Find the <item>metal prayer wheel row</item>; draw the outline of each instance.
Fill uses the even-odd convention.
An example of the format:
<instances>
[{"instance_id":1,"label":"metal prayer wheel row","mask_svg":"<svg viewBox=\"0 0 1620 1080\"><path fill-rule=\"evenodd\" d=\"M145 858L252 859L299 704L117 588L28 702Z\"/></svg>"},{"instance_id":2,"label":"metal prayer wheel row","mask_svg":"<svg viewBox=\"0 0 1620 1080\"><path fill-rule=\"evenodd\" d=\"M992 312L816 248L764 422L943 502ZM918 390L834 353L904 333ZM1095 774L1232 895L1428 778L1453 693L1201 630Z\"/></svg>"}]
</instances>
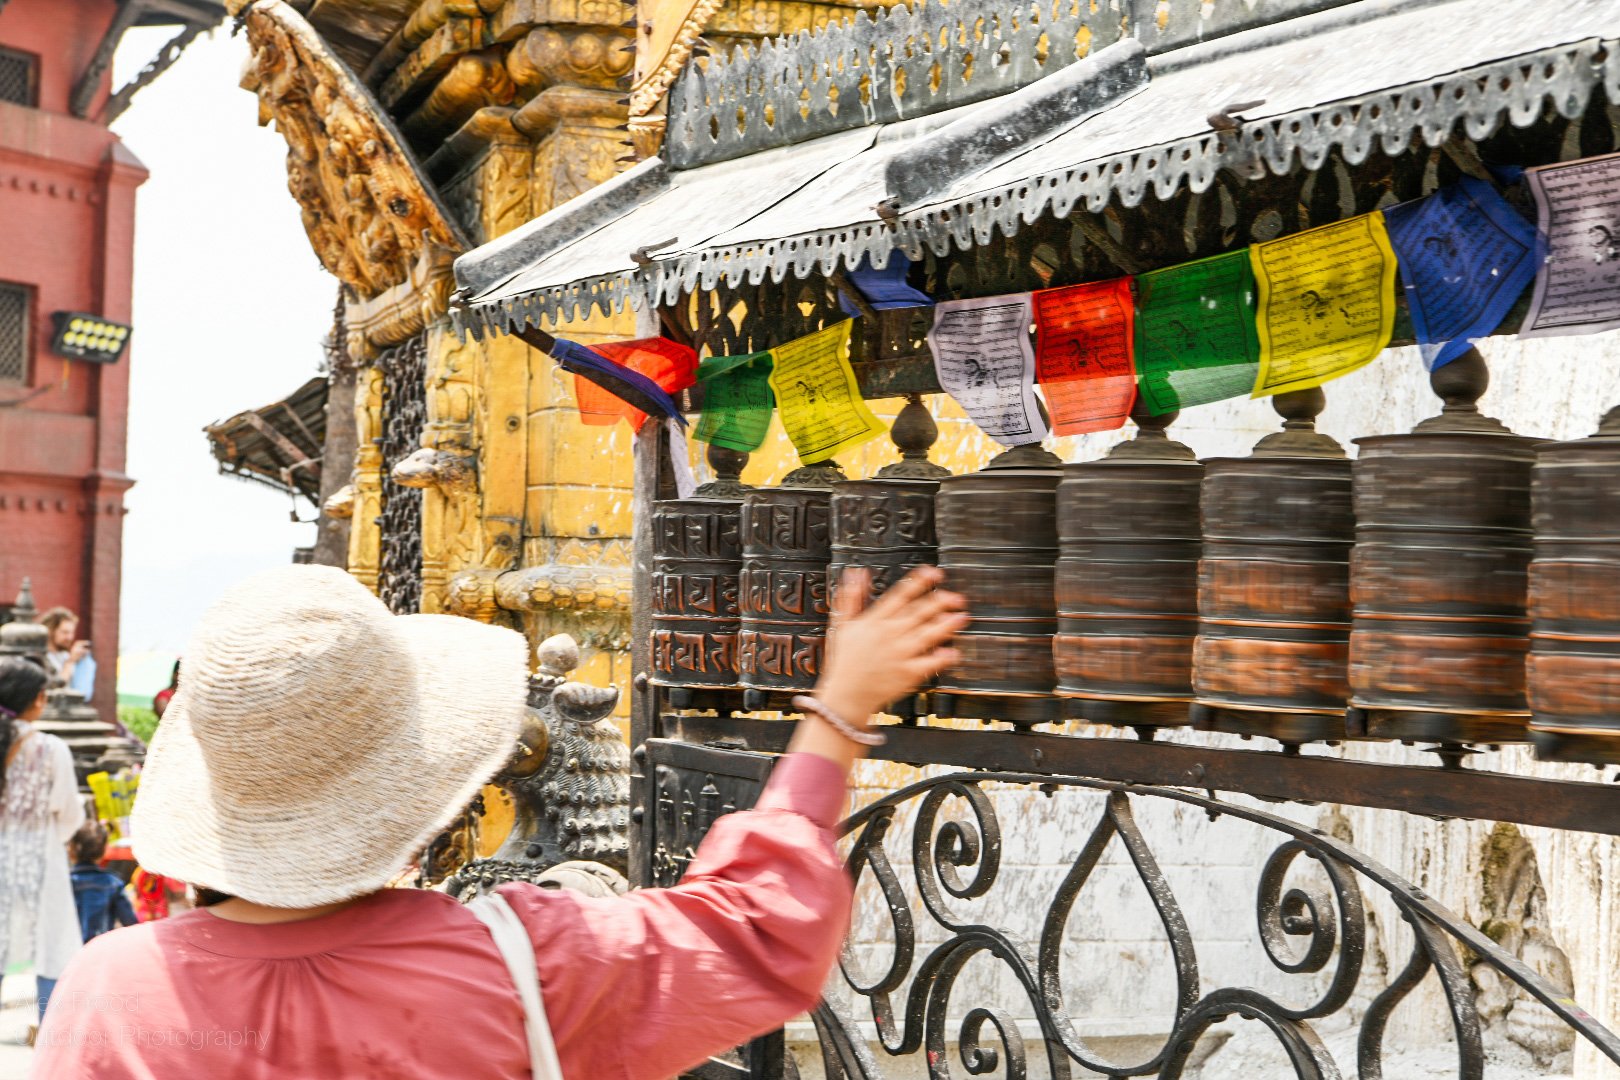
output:
<instances>
[{"instance_id":1,"label":"metal prayer wheel row","mask_svg":"<svg viewBox=\"0 0 1620 1080\"><path fill-rule=\"evenodd\" d=\"M1356 461L1313 424L1325 401L1319 389L1276 397L1284 429L1259 441L1250 457L1199 460L1162 430L1172 417L1139 417L1140 433L1099 461L1065 465L1034 445L1009 451L978 473L935 481L883 479L753 491L738 501L688 500L660 505L655 522L654 679L666 686L737 687L772 694L809 689L819 674L830 584L844 566L868 566L880 591L912 566L938 560L950 587L967 595L971 620L956 642L962 662L941 674L929 696L934 713L1033 724L1066 718L1133 726L1185 724L1297 742L1361 737L1463 744L1534 740L1544 757L1620 762L1620 408L1594 438L1551 444L1516 435L1475 407L1487 383L1483 359L1471 351L1430 377L1445 408L1407 434L1363 437Z\"/></svg>"},{"instance_id":2,"label":"metal prayer wheel row","mask_svg":"<svg viewBox=\"0 0 1620 1080\"><path fill-rule=\"evenodd\" d=\"M812 689L820 673L832 585L846 566L869 569L874 592L879 594L913 567L938 561L934 521L935 481L920 479L842 481L829 487L786 487L748 491L741 500L693 498L659 503L654 513L654 557L651 667L655 684L685 689L738 687L765 695L784 695Z\"/></svg>"}]
</instances>

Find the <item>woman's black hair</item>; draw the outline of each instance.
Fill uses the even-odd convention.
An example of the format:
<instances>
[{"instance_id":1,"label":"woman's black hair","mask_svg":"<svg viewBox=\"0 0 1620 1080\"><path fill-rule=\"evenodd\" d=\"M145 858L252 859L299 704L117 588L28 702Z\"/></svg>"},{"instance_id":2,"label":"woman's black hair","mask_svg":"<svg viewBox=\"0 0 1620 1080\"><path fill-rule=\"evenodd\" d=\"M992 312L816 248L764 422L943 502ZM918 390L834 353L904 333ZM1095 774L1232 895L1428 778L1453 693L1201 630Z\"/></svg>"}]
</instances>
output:
<instances>
[{"instance_id":1,"label":"woman's black hair","mask_svg":"<svg viewBox=\"0 0 1620 1080\"><path fill-rule=\"evenodd\" d=\"M31 708L47 685L48 677L44 669L29 660L15 657L0 658L0 711L0 749L0 793L4 792L5 772L3 764L9 754L14 736L14 728L12 720Z\"/></svg>"}]
</instances>

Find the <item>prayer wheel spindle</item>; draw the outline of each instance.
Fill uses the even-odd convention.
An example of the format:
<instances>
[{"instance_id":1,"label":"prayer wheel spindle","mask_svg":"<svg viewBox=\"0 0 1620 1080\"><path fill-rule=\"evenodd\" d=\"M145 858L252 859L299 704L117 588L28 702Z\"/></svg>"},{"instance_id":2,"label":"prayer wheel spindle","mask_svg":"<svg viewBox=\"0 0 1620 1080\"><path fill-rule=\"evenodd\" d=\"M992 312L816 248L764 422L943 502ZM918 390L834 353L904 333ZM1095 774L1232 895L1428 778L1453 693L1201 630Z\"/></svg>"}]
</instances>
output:
<instances>
[{"instance_id":1,"label":"prayer wheel spindle","mask_svg":"<svg viewBox=\"0 0 1620 1080\"><path fill-rule=\"evenodd\" d=\"M1198 624L1197 581L1201 544L1199 497L1204 470L1191 449L1169 438L1165 430L1178 413L1151 416L1141 411L1133 416L1139 430L1135 438L1120 444L1101 460L1067 465L1056 497L1061 550L1056 573L1058 631L1053 646L1059 696L1070 700L1070 714L1092 722L1129 726L1186 724L1192 699L1192 651Z\"/></svg>"},{"instance_id":2,"label":"prayer wheel spindle","mask_svg":"<svg viewBox=\"0 0 1620 1080\"><path fill-rule=\"evenodd\" d=\"M1528 738L1525 671L1528 649L1527 570L1531 555L1530 481L1537 440L1514 435L1500 422L1480 414L1476 403L1488 384L1488 369L1475 349L1431 373L1431 385L1445 403L1442 414L1419 423L1411 434L1362 437L1353 476L1358 540L1352 555L1353 628L1351 638L1352 729L1375 737L1455 743L1516 741Z\"/></svg>"},{"instance_id":3,"label":"prayer wheel spindle","mask_svg":"<svg viewBox=\"0 0 1620 1080\"><path fill-rule=\"evenodd\" d=\"M740 583L739 667L746 709L758 710L773 706L772 697L812 690L821 669L828 614L828 565L831 554L830 531L831 486L825 485L753 489L744 496L741 513L743 556ZM828 474L843 476L831 462L795 470L789 477L807 485Z\"/></svg>"},{"instance_id":4,"label":"prayer wheel spindle","mask_svg":"<svg viewBox=\"0 0 1620 1080\"><path fill-rule=\"evenodd\" d=\"M1199 569L1199 628L1194 650L1194 723L1209 729L1274 738L1289 744L1343 737L1350 624L1349 557L1354 535L1350 462L1338 442L1315 430L1315 418L1325 406L1324 392L1315 388L1276 395L1272 405L1284 419L1283 430L1261 439L1249 457L1206 459L1202 491L1203 551Z\"/></svg>"},{"instance_id":5,"label":"prayer wheel spindle","mask_svg":"<svg viewBox=\"0 0 1620 1080\"><path fill-rule=\"evenodd\" d=\"M1035 443L1008 450L979 472L942 479L936 503L939 561L948 587L965 595L970 621L954 641L962 661L940 674L933 700L936 715L1007 721L1023 727L1060 719L1052 643L1056 630L1055 575L1058 546L1056 523L1057 487L1062 478L1061 461Z\"/></svg>"},{"instance_id":6,"label":"prayer wheel spindle","mask_svg":"<svg viewBox=\"0 0 1620 1080\"><path fill-rule=\"evenodd\" d=\"M1532 477L1534 556L1529 568L1530 655L1527 670L1532 737L1539 759L1620 765L1620 410L1619 406L1605 415L1595 436L1575 441L1542 444L1537 451Z\"/></svg>"}]
</instances>

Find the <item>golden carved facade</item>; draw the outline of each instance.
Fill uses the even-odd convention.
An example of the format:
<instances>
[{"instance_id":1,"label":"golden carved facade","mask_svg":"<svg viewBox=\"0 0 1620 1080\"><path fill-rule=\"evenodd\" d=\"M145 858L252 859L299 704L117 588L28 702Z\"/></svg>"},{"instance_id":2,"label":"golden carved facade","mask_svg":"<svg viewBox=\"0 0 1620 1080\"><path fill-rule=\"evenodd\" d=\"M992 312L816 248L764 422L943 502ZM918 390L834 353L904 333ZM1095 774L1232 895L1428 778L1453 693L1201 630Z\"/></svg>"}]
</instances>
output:
<instances>
[{"instance_id":1,"label":"golden carved facade","mask_svg":"<svg viewBox=\"0 0 1620 1080\"><path fill-rule=\"evenodd\" d=\"M513 336L462 342L445 321L456 253L510 231L605 180L658 148L663 94L698 50L823 25L873 2L779 0L371 0L317 0L304 15L282 0L232 0L231 10L243 17L253 55L242 84L259 95L261 123L273 122L288 142L288 181L316 254L345 287L344 323L349 354L364 363L388 346L422 335L426 344L426 403L420 450L393 464L392 481L421 490L422 610L518 624L535 640L567 632L582 644L581 681L624 686L629 674L631 435L628 428L584 426L575 407L572 378ZM382 557L384 377L375 367L362 367L356 390L357 462L351 488L331 511L351 515L350 571L376 589ZM551 329L585 343L635 336L634 319L627 314L580 320Z\"/></svg>"}]
</instances>

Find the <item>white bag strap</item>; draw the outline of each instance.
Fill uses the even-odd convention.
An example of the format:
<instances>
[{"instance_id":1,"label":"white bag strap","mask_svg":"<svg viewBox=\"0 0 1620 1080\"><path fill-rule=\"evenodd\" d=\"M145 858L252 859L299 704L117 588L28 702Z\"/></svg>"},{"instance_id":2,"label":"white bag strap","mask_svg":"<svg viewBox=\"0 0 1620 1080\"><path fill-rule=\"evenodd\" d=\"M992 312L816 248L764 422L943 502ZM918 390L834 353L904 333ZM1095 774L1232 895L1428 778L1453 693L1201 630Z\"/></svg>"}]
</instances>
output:
<instances>
[{"instance_id":1,"label":"white bag strap","mask_svg":"<svg viewBox=\"0 0 1620 1080\"><path fill-rule=\"evenodd\" d=\"M470 902L467 908L487 926L516 986L523 1007L533 1080L564 1080L552 1033L546 1014L532 943L527 931L507 902L498 893L489 893Z\"/></svg>"}]
</instances>

